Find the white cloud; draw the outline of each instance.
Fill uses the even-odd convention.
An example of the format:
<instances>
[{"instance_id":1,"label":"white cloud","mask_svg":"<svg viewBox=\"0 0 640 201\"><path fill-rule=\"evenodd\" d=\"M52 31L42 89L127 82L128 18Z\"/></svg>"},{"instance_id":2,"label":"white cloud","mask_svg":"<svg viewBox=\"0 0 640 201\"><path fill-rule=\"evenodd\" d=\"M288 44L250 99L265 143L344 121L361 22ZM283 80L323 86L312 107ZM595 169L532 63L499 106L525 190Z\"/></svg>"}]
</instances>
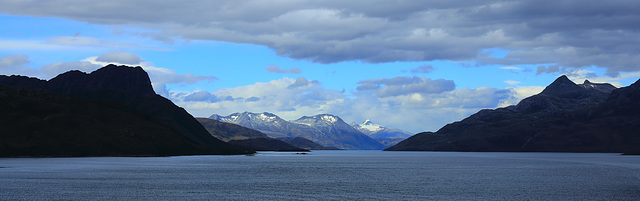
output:
<instances>
[{"instance_id":1,"label":"white cloud","mask_svg":"<svg viewBox=\"0 0 640 201\"><path fill-rule=\"evenodd\" d=\"M515 105L521 101L523 99L537 94L541 92L546 87L542 86L521 86L519 87L512 87L505 89L511 91L510 96L506 98L501 100L501 101L498 105L498 107L506 107L511 105Z\"/></svg>"},{"instance_id":2,"label":"white cloud","mask_svg":"<svg viewBox=\"0 0 640 201\"><path fill-rule=\"evenodd\" d=\"M509 70L515 70L519 71L523 70L523 69L519 67L507 66L505 67L500 67L500 69Z\"/></svg>"},{"instance_id":3,"label":"white cloud","mask_svg":"<svg viewBox=\"0 0 640 201\"><path fill-rule=\"evenodd\" d=\"M420 74L426 74L430 73L435 70L433 66L431 65L423 65L411 70L411 73Z\"/></svg>"},{"instance_id":4,"label":"white cloud","mask_svg":"<svg viewBox=\"0 0 640 201\"><path fill-rule=\"evenodd\" d=\"M87 73L94 71L104 66L104 65L97 64L87 61L76 61L72 62L58 62L46 65L41 68L41 77L45 79L50 79L62 73L72 70L78 70Z\"/></svg>"},{"instance_id":5,"label":"white cloud","mask_svg":"<svg viewBox=\"0 0 640 201\"><path fill-rule=\"evenodd\" d=\"M136 54L126 52L114 51L112 50L104 54L101 55L96 58L96 61L105 62L114 62L123 64L134 65L140 64L141 60L140 56Z\"/></svg>"},{"instance_id":6,"label":"white cloud","mask_svg":"<svg viewBox=\"0 0 640 201\"><path fill-rule=\"evenodd\" d=\"M17 66L23 65L29 63L28 56L26 55L18 54L14 54L12 55L8 55L1 57L0 58L0 68L8 67Z\"/></svg>"},{"instance_id":7,"label":"white cloud","mask_svg":"<svg viewBox=\"0 0 640 201\"><path fill-rule=\"evenodd\" d=\"M176 38L167 35L160 32L154 31L156 32L142 31L143 32L137 31L132 31L126 30L121 27L116 26L112 32L113 34L118 35L122 35L127 34L144 37L153 39L154 40L159 41L166 44L173 45L176 39Z\"/></svg>"},{"instance_id":8,"label":"white cloud","mask_svg":"<svg viewBox=\"0 0 640 201\"><path fill-rule=\"evenodd\" d=\"M7 50L55 50L68 49L69 47L56 44L47 43L46 41L32 40L4 40L0 39L0 49Z\"/></svg>"},{"instance_id":9,"label":"white cloud","mask_svg":"<svg viewBox=\"0 0 640 201\"><path fill-rule=\"evenodd\" d=\"M245 102L256 102L260 100L260 98L253 96L251 97L250 97L246 99L245 98Z\"/></svg>"},{"instance_id":10,"label":"white cloud","mask_svg":"<svg viewBox=\"0 0 640 201\"><path fill-rule=\"evenodd\" d=\"M184 97L184 101L195 101L212 102L216 102L221 100L216 96L206 91L197 91L195 92L194 92L185 96Z\"/></svg>"},{"instance_id":11,"label":"white cloud","mask_svg":"<svg viewBox=\"0 0 640 201\"><path fill-rule=\"evenodd\" d=\"M46 42L51 44L56 45L71 47L91 47L112 48L138 49L157 49L155 48L144 47L137 45L133 44L107 40L92 37L80 36L60 36L56 37L51 37L46 40Z\"/></svg>"},{"instance_id":12,"label":"white cloud","mask_svg":"<svg viewBox=\"0 0 640 201\"><path fill-rule=\"evenodd\" d=\"M12 55L7 55L0 57L0 74L11 75L37 76L38 70L25 65L30 62L28 55L18 54L10 54ZM1 45L1 40L0 43Z\"/></svg>"},{"instance_id":13,"label":"white cloud","mask_svg":"<svg viewBox=\"0 0 640 201\"><path fill-rule=\"evenodd\" d=\"M302 77L297 79L285 78L264 83L261 82L250 85L231 88L224 88L210 93L219 99L216 101L195 101L186 97L204 93L205 92L178 92L172 93L171 99L186 109L194 116L207 117L215 113L225 115L237 112L249 111L252 112L272 112L277 114L286 119L295 119L305 115L313 115L322 113L326 113L330 105L343 101L347 96L336 90L324 89L320 83L316 81L310 81ZM300 83L300 80L307 80L306 84L295 87L289 87L296 83Z\"/></svg>"},{"instance_id":14,"label":"white cloud","mask_svg":"<svg viewBox=\"0 0 640 201\"><path fill-rule=\"evenodd\" d=\"M368 118L376 118L377 122L390 126L408 130L412 132L431 131L435 131L448 123L461 120L466 117L484 108L495 108L503 100L511 97L511 91L485 87L471 89L466 88L436 93L409 93L397 96L379 97L371 91L362 91L357 93L356 97L347 99L339 104L333 105L330 111L348 120L355 121L361 121Z\"/></svg>"},{"instance_id":15,"label":"white cloud","mask_svg":"<svg viewBox=\"0 0 640 201\"><path fill-rule=\"evenodd\" d=\"M297 68L293 67L295 68L285 69L281 69L280 67L271 65L273 66L269 66L265 69L269 72L276 73L286 73L297 74L301 73L301 69Z\"/></svg>"},{"instance_id":16,"label":"white cloud","mask_svg":"<svg viewBox=\"0 0 640 201\"><path fill-rule=\"evenodd\" d=\"M520 83L520 81L507 80L505 81L504 82L510 85L516 85Z\"/></svg>"},{"instance_id":17,"label":"white cloud","mask_svg":"<svg viewBox=\"0 0 640 201\"><path fill-rule=\"evenodd\" d=\"M60 36L58 37L54 37L48 38L48 42L52 44L55 44L67 46L104 46L109 44L112 45L117 45L109 41L102 40L97 38L80 36ZM123 45L121 44L116 44L119 45Z\"/></svg>"}]
</instances>

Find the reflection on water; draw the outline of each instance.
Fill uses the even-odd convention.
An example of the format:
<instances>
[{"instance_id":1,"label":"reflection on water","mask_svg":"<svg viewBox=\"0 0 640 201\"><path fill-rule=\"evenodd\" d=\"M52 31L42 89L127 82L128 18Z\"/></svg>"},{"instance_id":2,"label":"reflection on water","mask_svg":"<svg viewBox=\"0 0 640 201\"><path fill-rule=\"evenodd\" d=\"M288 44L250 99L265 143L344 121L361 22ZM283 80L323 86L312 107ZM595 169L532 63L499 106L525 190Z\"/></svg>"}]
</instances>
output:
<instances>
[{"instance_id":1,"label":"reflection on water","mask_svg":"<svg viewBox=\"0 0 640 201\"><path fill-rule=\"evenodd\" d=\"M114 157L82 158L34 158L0 159L0 184L0 199L110 199L202 199L225 200L367 200L477 200L481 199L536 200L640 200L640 157L615 154L543 153L468 153L446 152L393 152L371 151L314 151L307 154L299 154L288 152L261 152L252 156L193 156L136 158Z\"/></svg>"}]
</instances>

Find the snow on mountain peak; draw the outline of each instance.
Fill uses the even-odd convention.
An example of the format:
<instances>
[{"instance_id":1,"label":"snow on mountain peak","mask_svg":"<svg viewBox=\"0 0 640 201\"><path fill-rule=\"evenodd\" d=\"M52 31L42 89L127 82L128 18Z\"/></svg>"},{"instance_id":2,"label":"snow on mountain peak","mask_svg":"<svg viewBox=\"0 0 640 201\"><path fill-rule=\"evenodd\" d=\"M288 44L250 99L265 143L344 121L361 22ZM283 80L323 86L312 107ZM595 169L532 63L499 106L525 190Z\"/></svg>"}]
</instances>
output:
<instances>
[{"instance_id":1,"label":"snow on mountain peak","mask_svg":"<svg viewBox=\"0 0 640 201\"><path fill-rule=\"evenodd\" d=\"M233 115L229 117L232 119L232 121L236 121L238 119L239 115L235 114L237 115Z\"/></svg>"},{"instance_id":2,"label":"snow on mountain peak","mask_svg":"<svg viewBox=\"0 0 640 201\"><path fill-rule=\"evenodd\" d=\"M371 119L366 119L363 124L363 125L367 125L374 124L369 120Z\"/></svg>"},{"instance_id":3,"label":"snow on mountain peak","mask_svg":"<svg viewBox=\"0 0 640 201\"><path fill-rule=\"evenodd\" d=\"M373 132L379 131L385 128L381 125L375 124L368 119L364 121L364 123L359 125L360 128L363 129Z\"/></svg>"},{"instance_id":4,"label":"snow on mountain peak","mask_svg":"<svg viewBox=\"0 0 640 201\"><path fill-rule=\"evenodd\" d=\"M332 123L335 123L339 120L335 117L330 115L322 115L321 118L324 122L325 121Z\"/></svg>"},{"instance_id":5,"label":"snow on mountain peak","mask_svg":"<svg viewBox=\"0 0 640 201\"><path fill-rule=\"evenodd\" d=\"M263 113L259 114L257 118L260 119L264 121L274 121L276 120L276 116L269 115L268 113Z\"/></svg>"}]
</instances>

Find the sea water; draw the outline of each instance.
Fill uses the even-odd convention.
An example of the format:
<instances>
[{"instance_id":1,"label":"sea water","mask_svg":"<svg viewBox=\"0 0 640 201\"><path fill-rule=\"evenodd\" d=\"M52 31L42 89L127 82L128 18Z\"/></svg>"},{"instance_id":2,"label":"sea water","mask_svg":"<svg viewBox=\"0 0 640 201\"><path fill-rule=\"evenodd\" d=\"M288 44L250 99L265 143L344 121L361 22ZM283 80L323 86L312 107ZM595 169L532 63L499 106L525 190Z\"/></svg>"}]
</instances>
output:
<instances>
[{"instance_id":1,"label":"sea water","mask_svg":"<svg viewBox=\"0 0 640 201\"><path fill-rule=\"evenodd\" d=\"M75 200L165 200L186 199L209 200L640 200L640 157L605 153L502 153L346 151L315 151L305 154L290 152L262 152L249 156L190 156L168 157L102 157L80 158L0 158L0 200L68 199Z\"/></svg>"}]
</instances>

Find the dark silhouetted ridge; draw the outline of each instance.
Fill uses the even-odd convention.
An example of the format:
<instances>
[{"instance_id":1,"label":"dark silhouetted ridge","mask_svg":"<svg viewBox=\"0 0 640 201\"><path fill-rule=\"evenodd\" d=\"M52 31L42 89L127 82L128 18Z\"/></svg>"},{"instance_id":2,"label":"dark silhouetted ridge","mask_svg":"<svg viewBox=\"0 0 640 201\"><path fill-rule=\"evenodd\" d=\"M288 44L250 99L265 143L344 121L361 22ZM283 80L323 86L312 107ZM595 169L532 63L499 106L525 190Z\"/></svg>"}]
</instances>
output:
<instances>
[{"instance_id":1,"label":"dark silhouetted ridge","mask_svg":"<svg viewBox=\"0 0 640 201\"><path fill-rule=\"evenodd\" d=\"M59 75L48 81L20 76L0 76L0 85L4 85L0 94L5 94L4 106L1 125L5 125L2 132L3 139L14 139L0 142L2 156L86 156L125 155L174 155L197 154L239 154L252 153L254 151L225 143L210 135L204 127L182 108L178 107L169 100L156 94L153 90L147 73L140 67L108 65L89 74L78 71L70 71ZM7 97L8 93L18 97ZM72 144L68 149L63 147Z\"/></svg>"},{"instance_id":2,"label":"dark silhouetted ridge","mask_svg":"<svg viewBox=\"0 0 640 201\"><path fill-rule=\"evenodd\" d=\"M585 80L584 83L579 85L580 86L584 88L589 90L593 90L601 92L608 94L612 92L613 90L617 89L616 87L608 83L593 83L588 80Z\"/></svg>"},{"instance_id":3,"label":"dark silhouetted ridge","mask_svg":"<svg viewBox=\"0 0 640 201\"><path fill-rule=\"evenodd\" d=\"M140 95L155 95L148 74L140 67L117 66L112 64L110 64L91 73L87 74L83 72L75 70L66 72L55 77L48 82L47 87L48 90L60 93L70 94L87 91L116 91L132 93Z\"/></svg>"},{"instance_id":4,"label":"dark silhouetted ridge","mask_svg":"<svg viewBox=\"0 0 640 201\"><path fill-rule=\"evenodd\" d=\"M617 89L609 84L599 84L586 81L580 85L576 85L565 76L561 76L547 87L542 93L526 98L516 105L503 108L482 110L460 121L448 124L436 132L425 132L417 134L387 149L387 150L404 151L410 150L419 151L524 151L547 152L622 152L630 154L640 154L640 86L640 81L629 86Z\"/></svg>"},{"instance_id":5,"label":"dark silhouetted ridge","mask_svg":"<svg viewBox=\"0 0 640 201\"><path fill-rule=\"evenodd\" d=\"M563 75L562 75L553 82L543 90L540 94L551 95L561 95L575 92L584 90L584 88L579 86L570 80L569 80L567 76Z\"/></svg>"}]
</instances>

